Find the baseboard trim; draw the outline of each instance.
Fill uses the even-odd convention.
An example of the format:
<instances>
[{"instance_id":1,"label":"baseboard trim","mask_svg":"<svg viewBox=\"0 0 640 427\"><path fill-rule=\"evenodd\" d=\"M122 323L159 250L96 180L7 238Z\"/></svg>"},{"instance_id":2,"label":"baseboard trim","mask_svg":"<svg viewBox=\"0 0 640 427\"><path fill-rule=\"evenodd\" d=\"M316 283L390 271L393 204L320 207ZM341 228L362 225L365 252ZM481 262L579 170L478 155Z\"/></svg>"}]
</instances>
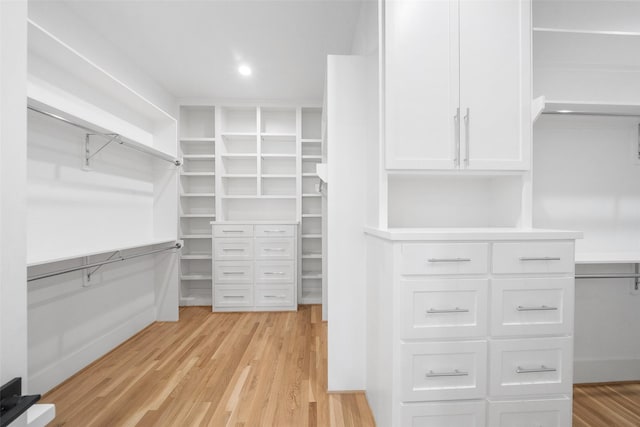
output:
<instances>
[{"instance_id":1,"label":"baseboard trim","mask_svg":"<svg viewBox=\"0 0 640 427\"><path fill-rule=\"evenodd\" d=\"M578 360L574 361L574 384L580 384L615 382L636 381L640 381L640 359L609 359L607 360Z\"/></svg>"}]
</instances>

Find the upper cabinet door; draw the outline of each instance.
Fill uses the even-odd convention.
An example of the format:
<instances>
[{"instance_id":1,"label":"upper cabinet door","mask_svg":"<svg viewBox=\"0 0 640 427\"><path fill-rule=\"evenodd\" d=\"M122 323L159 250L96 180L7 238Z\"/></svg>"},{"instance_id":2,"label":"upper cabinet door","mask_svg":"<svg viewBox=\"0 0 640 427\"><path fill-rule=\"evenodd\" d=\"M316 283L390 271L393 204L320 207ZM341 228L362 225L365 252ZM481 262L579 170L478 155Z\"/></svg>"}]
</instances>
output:
<instances>
[{"instance_id":1,"label":"upper cabinet door","mask_svg":"<svg viewBox=\"0 0 640 427\"><path fill-rule=\"evenodd\" d=\"M530 168L531 122L531 0L459 0L460 28L460 92L462 151L462 168L490 170L526 170Z\"/></svg>"},{"instance_id":2,"label":"upper cabinet door","mask_svg":"<svg viewBox=\"0 0 640 427\"><path fill-rule=\"evenodd\" d=\"M459 105L458 6L456 1L390 0L385 2L384 91L386 169L451 169L459 167L459 119L455 116Z\"/></svg>"}]
</instances>

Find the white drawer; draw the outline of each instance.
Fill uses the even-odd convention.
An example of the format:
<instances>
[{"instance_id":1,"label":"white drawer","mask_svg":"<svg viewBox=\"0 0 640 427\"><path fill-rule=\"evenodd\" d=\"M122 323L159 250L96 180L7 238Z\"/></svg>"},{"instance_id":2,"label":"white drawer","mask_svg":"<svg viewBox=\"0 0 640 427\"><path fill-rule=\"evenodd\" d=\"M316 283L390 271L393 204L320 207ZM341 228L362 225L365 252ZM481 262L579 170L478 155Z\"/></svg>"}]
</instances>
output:
<instances>
[{"instance_id":1,"label":"white drawer","mask_svg":"<svg viewBox=\"0 0 640 427\"><path fill-rule=\"evenodd\" d=\"M223 308L228 307L243 307L252 306L253 304L252 286L246 285L242 286L214 286L214 303L215 307Z\"/></svg>"},{"instance_id":2,"label":"white drawer","mask_svg":"<svg viewBox=\"0 0 640 427\"><path fill-rule=\"evenodd\" d=\"M255 266L255 283L293 283L294 277L295 266L293 261L256 261Z\"/></svg>"},{"instance_id":3,"label":"white drawer","mask_svg":"<svg viewBox=\"0 0 640 427\"><path fill-rule=\"evenodd\" d=\"M493 272L498 274L513 273L573 273L575 268L575 261L574 246L573 242L565 241L567 242L533 242L495 243L493 249Z\"/></svg>"},{"instance_id":4,"label":"white drawer","mask_svg":"<svg viewBox=\"0 0 640 427\"><path fill-rule=\"evenodd\" d=\"M253 260L253 238L215 238L213 242L214 260L220 261L231 260Z\"/></svg>"},{"instance_id":5,"label":"white drawer","mask_svg":"<svg viewBox=\"0 0 640 427\"><path fill-rule=\"evenodd\" d=\"M572 425L572 403L570 398L560 398L558 399L549 399L509 401L489 401L489 406L488 425L492 427L567 427Z\"/></svg>"},{"instance_id":6,"label":"white drawer","mask_svg":"<svg viewBox=\"0 0 640 427\"><path fill-rule=\"evenodd\" d=\"M513 340L495 340L490 343L490 396L507 396L541 394L553 394L572 393L572 371L573 367L572 348L572 337L564 337L560 338L536 338Z\"/></svg>"},{"instance_id":7,"label":"white drawer","mask_svg":"<svg viewBox=\"0 0 640 427\"><path fill-rule=\"evenodd\" d=\"M401 401L409 401L471 399L484 397L486 391L487 341L464 341L462 342L425 342L405 343L401 344L402 375L401 380Z\"/></svg>"},{"instance_id":8,"label":"white drawer","mask_svg":"<svg viewBox=\"0 0 640 427\"><path fill-rule=\"evenodd\" d=\"M448 402L417 404L400 404L401 421L401 426L406 427L433 427L437 426L452 427L485 427L486 405L484 401L468 401L466 402Z\"/></svg>"},{"instance_id":9,"label":"white drawer","mask_svg":"<svg viewBox=\"0 0 640 427\"><path fill-rule=\"evenodd\" d=\"M498 279L492 280L491 287L491 335L498 336L557 334L570 334L573 330L574 306L574 278L533 278L531 279Z\"/></svg>"},{"instance_id":10,"label":"white drawer","mask_svg":"<svg viewBox=\"0 0 640 427\"><path fill-rule=\"evenodd\" d=\"M264 307L277 306L290 306L294 305L294 284L283 284L281 285L259 285L254 288L255 300L255 305Z\"/></svg>"},{"instance_id":11,"label":"white drawer","mask_svg":"<svg viewBox=\"0 0 640 427\"><path fill-rule=\"evenodd\" d=\"M295 225L255 225L255 237L293 237L295 234Z\"/></svg>"},{"instance_id":12,"label":"white drawer","mask_svg":"<svg viewBox=\"0 0 640 427\"><path fill-rule=\"evenodd\" d=\"M216 284L253 283L253 262L233 261L214 262L214 284Z\"/></svg>"},{"instance_id":13,"label":"white drawer","mask_svg":"<svg viewBox=\"0 0 640 427\"><path fill-rule=\"evenodd\" d=\"M401 338L405 339L422 338L444 338L477 337L486 335L487 329L487 305L488 279L441 279L426 281L401 281Z\"/></svg>"},{"instance_id":14,"label":"white drawer","mask_svg":"<svg viewBox=\"0 0 640 427\"><path fill-rule=\"evenodd\" d=\"M402 245L401 268L401 274L408 275L471 274L481 274L488 272L488 243L437 243L430 244L408 243Z\"/></svg>"},{"instance_id":15,"label":"white drawer","mask_svg":"<svg viewBox=\"0 0 640 427\"><path fill-rule=\"evenodd\" d=\"M255 239L255 260L273 260L294 259L295 244L293 238L265 238L261 239Z\"/></svg>"},{"instance_id":16,"label":"white drawer","mask_svg":"<svg viewBox=\"0 0 640 427\"><path fill-rule=\"evenodd\" d=\"M213 226L213 237L253 237L253 225L235 225L221 224L217 224Z\"/></svg>"}]
</instances>

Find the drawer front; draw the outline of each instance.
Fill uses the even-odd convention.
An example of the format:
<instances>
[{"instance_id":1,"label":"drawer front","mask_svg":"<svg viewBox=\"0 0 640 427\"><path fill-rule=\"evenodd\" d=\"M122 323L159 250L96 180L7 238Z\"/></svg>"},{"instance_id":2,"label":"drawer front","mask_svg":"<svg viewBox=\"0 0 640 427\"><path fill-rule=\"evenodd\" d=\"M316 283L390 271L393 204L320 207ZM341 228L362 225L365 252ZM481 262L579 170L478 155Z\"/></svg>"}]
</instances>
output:
<instances>
[{"instance_id":1,"label":"drawer front","mask_svg":"<svg viewBox=\"0 0 640 427\"><path fill-rule=\"evenodd\" d=\"M253 237L253 225L231 225L221 224L219 225L213 225L213 233L214 237Z\"/></svg>"},{"instance_id":2,"label":"drawer front","mask_svg":"<svg viewBox=\"0 0 640 427\"><path fill-rule=\"evenodd\" d=\"M573 330L574 306L574 278L536 278L534 279L496 279L491 282L491 305L493 309L491 315L491 335L498 336L557 334L570 334Z\"/></svg>"},{"instance_id":3,"label":"drawer front","mask_svg":"<svg viewBox=\"0 0 640 427\"><path fill-rule=\"evenodd\" d=\"M401 400L409 402L413 401L436 400L471 399L484 397L486 392L487 350L487 341L464 341L462 342L422 342L401 344L402 375L401 394Z\"/></svg>"},{"instance_id":4,"label":"drawer front","mask_svg":"<svg viewBox=\"0 0 640 427\"><path fill-rule=\"evenodd\" d=\"M408 275L473 274L482 274L488 272L488 243L454 243L432 244L408 243L402 245L401 268L401 274Z\"/></svg>"},{"instance_id":5,"label":"drawer front","mask_svg":"<svg viewBox=\"0 0 640 427\"><path fill-rule=\"evenodd\" d=\"M479 337L487 334L487 304L488 280L480 279L475 280L457 279L443 279L427 281L401 281L401 288L401 339L428 338Z\"/></svg>"},{"instance_id":6,"label":"drawer front","mask_svg":"<svg viewBox=\"0 0 640 427\"><path fill-rule=\"evenodd\" d=\"M214 284L252 283L253 281L253 262L231 261L223 261L221 262L215 262L214 267Z\"/></svg>"},{"instance_id":7,"label":"drawer front","mask_svg":"<svg viewBox=\"0 0 640 427\"><path fill-rule=\"evenodd\" d=\"M229 260L253 260L253 238L215 238L213 242L214 260L222 261Z\"/></svg>"},{"instance_id":8,"label":"drawer front","mask_svg":"<svg viewBox=\"0 0 640 427\"><path fill-rule=\"evenodd\" d=\"M490 349L490 396L506 396L544 394L559 394L572 392L572 371L573 367L572 348L572 337L563 337L561 338L545 338L510 340L496 340L491 342Z\"/></svg>"},{"instance_id":9,"label":"drawer front","mask_svg":"<svg viewBox=\"0 0 640 427\"><path fill-rule=\"evenodd\" d=\"M562 399L507 401L502 402L498 401L489 401L489 406L488 425L494 427L566 427L572 425L572 401L568 398L562 398Z\"/></svg>"},{"instance_id":10,"label":"drawer front","mask_svg":"<svg viewBox=\"0 0 640 427\"><path fill-rule=\"evenodd\" d=\"M255 283L293 283L295 275L295 266L293 261L256 261L255 266Z\"/></svg>"},{"instance_id":11,"label":"drawer front","mask_svg":"<svg viewBox=\"0 0 640 427\"><path fill-rule=\"evenodd\" d=\"M255 225L255 237L293 237L295 234L295 225Z\"/></svg>"},{"instance_id":12,"label":"drawer front","mask_svg":"<svg viewBox=\"0 0 640 427\"><path fill-rule=\"evenodd\" d=\"M255 305L264 307L277 306L293 306L295 301L294 292L294 284L283 284L281 285L264 285L256 286L254 290L255 298Z\"/></svg>"},{"instance_id":13,"label":"drawer front","mask_svg":"<svg viewBox=\"0 0 640 427\"><path fill-rule=\"evenodd\" d=\"M574 246L573 242L530 242L498 243L494 244L493 253L493 267L492 271L499 274L518 273L573 273L575 269L575 261Z\"/></svg>"},{"instance_id":14,"label":"drawer front","mask_svg":"<svg viewBox=\"0 0 640 427\"><path fill-rule=\"evenodd\" d=\"M278 239L274 238L264 238L262 239L255 239L255 260L293 260L295 256L294 253L295 249L294 238L282 238Z\"/></svg>"},{"instance_id":15,"label":"drawer front","mask_svg":"<svg viewBox=\"0 0 640 427\"><path fill-rule=\"evenodd\" d=\"M244 307L253 306L253 297L252 286L248 285L242 286L214 286L214 303L215 307L223 308L230 307Z\"/></svg>"},{"instance_id":16,"label":"drawer front","mask_svg":"<svg viewBox=\"0 0 640 427\"><path fill-rule=\"evenodd\" d=\"M436 426L457 427L482 427L486 425L485 422L486 405L484 401L478 401L474 402L453 402L417 404L400 404L401 421L401 426L412 427L432 427Z\"/></svg>"}]
</instances>

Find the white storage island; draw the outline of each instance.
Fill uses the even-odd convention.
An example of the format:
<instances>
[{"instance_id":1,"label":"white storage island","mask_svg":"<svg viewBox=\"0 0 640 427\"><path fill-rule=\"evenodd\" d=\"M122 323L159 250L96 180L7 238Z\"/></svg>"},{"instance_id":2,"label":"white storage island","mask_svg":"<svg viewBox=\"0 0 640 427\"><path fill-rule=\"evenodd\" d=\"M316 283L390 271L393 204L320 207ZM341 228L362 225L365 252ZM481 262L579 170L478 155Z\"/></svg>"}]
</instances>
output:
<instances>
[{"instance_id":1,"label":"white storage island","mask_svg":"<svg viewBox=\"0 0 640 427\"><path fill-rule=\"evenodd\" d=\"M534 425L560 427L571 425L572 401L574 288L574 240L582 236L577 232L533 229L495 228L372 229L367 229L367 397L379 425L388 426L513 426Z\"/></svg>"},{"instance_id":2,"label":"white storage island","mask_svg":"<svg viewBox=\"0 0 640 427\"><path fill-rule=\"evenodd\" d=\"M297 234L298 222L212 222L213 253L213 302L212 311L297 311Z\"/></svg>"}]
</instances>

